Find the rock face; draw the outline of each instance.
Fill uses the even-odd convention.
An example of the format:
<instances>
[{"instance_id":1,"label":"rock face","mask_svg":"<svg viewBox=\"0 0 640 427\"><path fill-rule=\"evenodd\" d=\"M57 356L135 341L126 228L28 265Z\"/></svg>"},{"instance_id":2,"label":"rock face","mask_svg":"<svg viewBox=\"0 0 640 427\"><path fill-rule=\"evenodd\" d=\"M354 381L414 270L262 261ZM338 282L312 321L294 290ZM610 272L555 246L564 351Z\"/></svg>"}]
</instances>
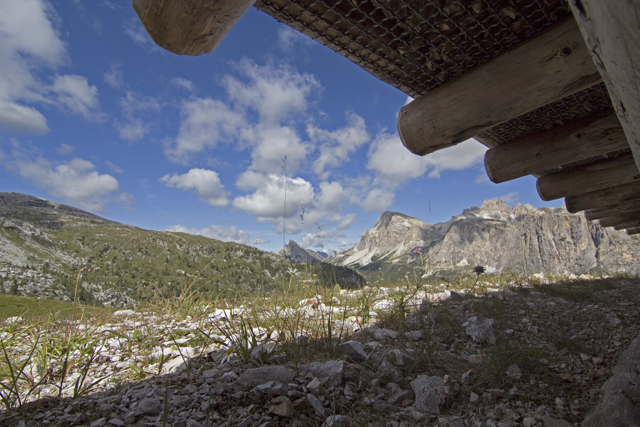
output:
<instances>
[{"instance_id":1,"label":"rock face","mask_svg":"<svg viewBox=\"0 0 640 427\"><path fill-rule=\"evenodd\" d=\"M284 249L285 253L285 257L289 262L296 263L301 263L318 262L323 261L323 257L319 254L313 251L305 249L293 240L289 240L289 242Z\"/></svg>"},{"instance_id":2,"label":"rock face","mask_svg":"<svg viewBox=\"0 0 640 427\"><path fill-rule=\"evenodd\" d=\"M520 275L543 274L555 274L564 275L601 272L609 273L620 272L637 273L640 267L636 261L640 256L640 240L621 231L601 227L599 223L587 221L583 214L570 214L564 209L550 208L536 209L529 205L517 205L511 208L500 200L488 200L480 207L472 207L445 223L428 225L418 219L394 212L384 212L373 229L365 233L358 245L338 256L334 263L347 266L363 267L374 262L414 263L419 259L423 263L424 273L429 274L439 271L478 265L487 266L487 272L508 272ZM415 246L424 248L422 257L412 256L410 252Z\"/></svg>"}]
</instances>

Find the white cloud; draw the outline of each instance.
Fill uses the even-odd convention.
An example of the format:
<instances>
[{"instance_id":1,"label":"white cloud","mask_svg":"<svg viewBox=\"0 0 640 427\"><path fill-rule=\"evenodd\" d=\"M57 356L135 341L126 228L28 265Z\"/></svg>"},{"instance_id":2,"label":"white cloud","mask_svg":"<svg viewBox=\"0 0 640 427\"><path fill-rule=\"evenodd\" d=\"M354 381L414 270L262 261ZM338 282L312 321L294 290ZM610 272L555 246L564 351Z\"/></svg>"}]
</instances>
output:
<instances>
[{"instance_id":1,"label":"white cloud","mask_svg":"<svg viewBox=\"0 0 640 427\"><path fill-rule=\"evenodd\" d=\"M481 184L490 182L490 180L487 174L483 172L477 175L474 181L475 184Z\"/></svg>"},{"instance_id":2,"label":"white cloud","mask_svg":"<svg viewBox=\"0 0 640 427\"><path fill-rule=\"evenodd\" d=\"M344 230L347 229L355 222L356 218L356 214L355 213L351 213L346 215L342 221L337 225L338 229Z\"/></svg>"},{"instance_id":3,"label":"white cloud","mask_svg":"<svg viewBox=\"0 0 640 427\"><path fill-rule=\"evenodd\" d=\"M157 45L153 41L144 28L141 22L136 18L134 18L125 23L123 30L125 34L131 38L135 43L143 47L148 47L155 48Z\"/></svg>"},{"instance_id":4,"label":"white cloud","mask_svg":"<svg viewBox=\"0 0 640 427\"><path fill-rule=\"evenodd\" d=\"M246 171L238 177L236 185L240 190L251 193L245 196L238 196L233 201L233 206L246 212L257 216L259 222L269 222L276 223L282 220L284 213L285 187L286 182L287 218L296 217L298 213L297 208L300 204L311 205L314 197L314 190L311 183L301 178L292 178L274 174L263 174L252 171Z\"/></svg>"},{"instance_id":5,"label":"white cloud","mask_svg":"<svg viewBox=\"0 0 640 427\"><path fill-rule=\"evenodd\" d=\"M184 174L180 175L175 174L171 175L167 174L160 179L160 182L169 187L185 190L195 190L201 200L205 201L209 204L216 207L224 207L228 205L229 201L227 198L227 194L217 172L205 169L195 168Z\"/></svg>"},{"instance_id":6,"label":"white cloud","mask_svg":"<svg viewBox=\"0 0 640 427\"><path fill-rule=\"evenodd\" d=\"M50 89L56 96L57 103L62 105L72 113L84 116L87 120L99 120L102 116L99 105L98 98L98 91L96 86L90 86L86 78L78 75L63 75L54 77L54 82Z\"/></svg>"},{"instance_id":7,"label":"white cloud","mask_svg":"<svg viewBox=\"0 0 640 427\"><path fill-rule=\"evenodd\" d=\"M123 170L117 165L107 160L105 163L110 169L111 171L115 173L122 174L123 172Z\"/></svg>"},{"instance_id":8,"label":"white cloud","mask_svg":"<svg viewBox=\"0 0 640 427\"><path fill-rule=\"evenodd\" d=\"M75 149L74 147L68 144L64 143L62 143L57 149L56 147L56 152L61 155L64 155L72 153Z\"/></svg>"},{"instance_id":9,"label":"white cloud","mask_svg":"<svg viewBox=\"0 0 640 427\"><path fill-rule=\"evenodd\" d=\"M327 179L329 172L325 169L338 167L349 160L349 155L355 151L365 143L369 141L369 135L366 130L364 119L356 114L352 113L347 115L348 125L342 128L332 132L318 128L312 125L307 126L307 133L320 152L319 156L314 163L314 172L323 179Z\"/></svg>"},{"instance_id":10,"label":"white cloud","mask_svg":"<svg viewBox=\"0 0 640 427\"><path fill-rule=\"evenodd\" d=\"M191 157L207 149L213 149L225 138L236 133L243 123L243 117L238 113L233 111L223 102L209 98L192 98L183 104L181 111L181 122L178 135L175 141L169 141L165 147L165 155L173 162L181 164L188 164Z\"/></svg>"},{"instance_id":11,"label":"white cloud","mask_svg":"<svg viewBox=\"0 0 640 427\"><path fill-rule=\"evenodd\" d=\"M55 68L66 61L66 49L52 23L58 19L50 5L43 0L0 0L0 62L2 69L0 76L0 130L22 134L43 134L49 131L45 117L37 110L20 102L45 101L45 89L33 71L41 67Z\"/></svg>"},{"instance_id":12,"label":"white cloud","mask_svg":"<svg viewBox=\"0 0 640 427\"><path fill-rule=\"evenodd\" d=\"M103 73L105 82L114 88L119 89L124 87L124 82L122 68L121 64L117 63L113 63L110 67L110 71Z\"/></svg>"},{"instance_id":13,"label":"white cloud","mask_svg":"<svg viewBox=\"0 0 640 427\"><path fill-rule=\"evenodd\" d=\"M366 197L359 204L361 208L368 212L383 211L390 207L395 202L395 190L384 188L374 188L366 193Z\"/></svg>"},{"instance_id":14,"label":"white cloud","mask_svg":"<svg viewBox=\"0 0 640 427\"><path fill-rule=\"evenodd\" d=\"M181 77L177 77L172 79L171 78L171 83L175 85L176 87L184 89L190 92L194 92L195 91L195 87L194 83L187 79Z\"/></svg>"},{"instance_id":15,"label":"white cloud","mask_svg":"<svg viewBox=\"0 0 640 427\"><path fill-rule=\"evenodd\" d=\"M29 180L52 195L88 210L96 212L105 212L105 204L110 203L117 203L128 209L132 209L133 198L130 194L121 192L117 179L110 175L98 173L95 169L95 165L89 161L83 159L75 158L67 162L55 164L41 156L33 160L17 155L7 166L18 173L21 177Z\"/></svg>"},{"instance_id":16,"label":"white cloud","mask_svg":"<svg viewBox=\"0 0 640 427\"><path fill-rule=\"evenodd\" d=\"M247 244L249 240L249 236L246 232L239 230L234 226L228 227L217 225L212 225L204 228L198 229L180 225L166 227L165 231L172 232L178 232L204 236L210 238L226 242L234 242L243 244Z\"/></svg>"},{"instance_id":17,"label":"white cloud","mask_svg":"<svg viewBox=\"0 0 640 427\"><path fill-rule=\"evenodd\" d=\"M257 245L265 244L270 242L270 240L266 238L262 235L260 234L256 234L258 235L255 235L254 240L250 244Z\"/></svg>"},{"instance_id":18,"label":"white cloud","mask_svg":"<svg viewBox=\"0 0 640 427\"><path fill-rule=\"evenodd\" d=\"M494 200L501 200L506 204L512 204L516 202L519 198L519 193L517 192L510 192L510 193L497 197L491 199Z\"/></svg>"},{"instance_id":19,"label":"white cloud","mask_svg":"<svg viewBox=\"0 0 640 427\"><path fill-rule=\"evenodd\" d=\"M313 40L307 36L295 30L290 27L280 27L277 34L278 38L278 47L284 51L287 52L291 51L294 47L296 45L300 43L306 45L311 45L313 42Z\"/></svg>"},{"instance_id":20,"label":"white cloud","mask_svg":"<svg viewBox=\"0 0 640 427\"><path fill-rule=\"evenodd\" d=\"M247 80L243 82L232 76L227 76L223 82L231 100L242 106L251 108L259 112L260 122L278 123L295 113L300 114L305 111L308 105L308 98L311 93L320 90L320 86L313 76L308 74L299 74L288 66L268 64L264 66L260 66L249 60L245 59L238 64L238 69Z\"/></svg>"},{"instance_id":21,"label":"white cloud","mask_svg":"<svg viewBox=\"0 0 640 427\"><path fill-rule=\"evenodd\" d=\"M476 164L482 159L487 148L472 138L454 146L422 157L409 152L402 144L398 135L382 133L377 136L368 153L369 160L367 164L368 169L376 171L389 183L397 185L408 180L417 178L429 171L429 178L439 178L442 171L447 170L463 170Z\"/></svg>"},{"instance_id":22,"label":"white cloud","mask_svg":"<svg viewBox=\"0 0 640 427\"><path fill-rule=\"evenodd\" d=\"M125 123L116 123L115 125L119 132L120 138L133 142L141 139L148 134L150 130L150 126L137 116L157 112L162 109L163 103L155 97L149 97L129 91L127 91L126 95L120 99L120 105L122 113L125 118Z\"/></svg>"},{"instance_id":23,"label":"white cloud","mask_svg":"<svg viewBox=\"0 0 640 427\"><path fill-rule=\"evenodd\" d=\"M294 129L290 127L265 124L256 126L251 129L246 129L243 133L243 138L252 142L254 146L251 154L253 161L251 165L251 169L267 172L281 169L284 157L287 156L286 166L289 173L295 173L299 168L311 150L308 144L302 142Z\"/></svg>"},{"instance_id":24,"label":"white cloud","mask_svg":"<svg viewBox=\"0 0 640 427\"><path fill-rule=\"evenodd\" d=\"M308 233L302 238L302 242L305 247L312 248L322 248L326 246L330 242L334 240L339 237L344 237L344 233L334 230L323 230L316 233Z\"/></svg>"}]
</instances>

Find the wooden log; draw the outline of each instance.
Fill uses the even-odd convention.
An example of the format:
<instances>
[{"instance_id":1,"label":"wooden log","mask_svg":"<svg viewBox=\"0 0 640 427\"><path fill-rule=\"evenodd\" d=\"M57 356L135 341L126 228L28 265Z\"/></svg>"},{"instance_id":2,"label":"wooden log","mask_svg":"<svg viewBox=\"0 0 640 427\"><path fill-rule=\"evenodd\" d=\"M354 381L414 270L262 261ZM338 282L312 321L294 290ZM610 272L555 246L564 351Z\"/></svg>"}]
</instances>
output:
<instances>
[{"instance_id":1,"label":"wooden log","mask_svg":"<svg viewBox=\"0 0 640 427\"><path fill-rule=\"evenodd\" d=\"M498 183L507 181L531 174L543 172L569 163L628 148L628 144L623 130L613 109L594 117L588 117L515 140L488 150L485 155L485 168L491 181Z\"/></svg>"},{"instance_id":2,"label":"wooden log","mask_svg":"<svg viewBox=\"0 0 640 427\"><path fill-rule=\"evenodd\" d=\"M630 228L626 229L626 233L629 235L633 235L640 234L640 227L636 227L634 228Z\"/></svg>"},{"instance_id":3,"label":"wooden log","mask_svg":"<svg viewBox=\"0 0 640 427\"><path fill-rule=\"evenodd\" d=\"M540 196L543 200L548 201L564 197L568 197L640 180L640 173L631 154L610 159L606 159L595 163L577 167L571 170L543 176L537 180L537 189Z\"/></svg>"},{"instance_id":4,"label":"wooden log","mask_svg":"<svg viewBox=\"0 0 640 427\"><path fill-rule=\"evenodd\" d=\"M568 212L575 213L585 210L605 207L616 203L640 199L640 183L634 182L582 194L575 196L570 196L565 199L565 205Z\"/></svg>"},{"instance_id":5,"label":"wooden log","mask_svg":"<svg viewBox=\"0 0 640 427\"><path fill-rule=\"evenodd\" d=\"M132 5L145 29L156 44L169 51L177 54L195 56L213 51L233 26L256 0L132 0Z\"/></svg>"},{"instance_id":6,"label":"wooden log","mask_svg":"<svg viewBox=\"0 0 640 427\"><path fill-rule=\"evenodd\" d=\"M600 77L587 50L579 30L574 20L569 20L563 24L506 54L430 91L401 109L398 120L398 131L404 145L413 153L423 155L457 144L489 128L572 94L600 82Z\"/></svg>"},{"instance_id":7,"label":"wooden log","mask_svg":"<svg viewBox=\"0 0 640 427\"><path fill-rule=\"evenodd\" d=\"M635 228L639 226L640 226L640 219L637 219L637 220L624 223L614 226L615 231L616 230L621 230L631 228ZM640 211L637 216L637 218L640 218Z\"/></svg>"},{"instance_id":8,"label":"wooden log","mask_svg":"<svg viewBox=\"0 0 640 427\"><path fill-rule=\"evenodd\" d=\"M640 221L640 212L636 211L635 212L627 214L616 215L600 219L599 222L602 227L620 226L628 223L632 223Z\"/></svg>"},{"instance_id":9,"label":"wooden log","mask_svg":"<svg viewBox=\"0 0 640 427\"><path fill-rule=\"evenodd\" d=\"M633 200L631 201L621 202L612 204L606 207L598 208L585 211L585 217L590 220L594 220L603 218L609 216L624 214L636 211L640 211L640 200Z\"/></svg>"},{"instance_id":10,"label":"wooden log","mask_svg":"<svg viewBox=\"0 0 640 427\"><path fill-rule=\"evenodd\" d=\"M582 33L586 44L593 57L594 62L606 85L611 99L639 168L640 168L640 97L637 92L640 85L640 22L639 4L637 0L620 0L616 1L594 0L569 0L569 4Z\"/></svg>"}]
</instances>

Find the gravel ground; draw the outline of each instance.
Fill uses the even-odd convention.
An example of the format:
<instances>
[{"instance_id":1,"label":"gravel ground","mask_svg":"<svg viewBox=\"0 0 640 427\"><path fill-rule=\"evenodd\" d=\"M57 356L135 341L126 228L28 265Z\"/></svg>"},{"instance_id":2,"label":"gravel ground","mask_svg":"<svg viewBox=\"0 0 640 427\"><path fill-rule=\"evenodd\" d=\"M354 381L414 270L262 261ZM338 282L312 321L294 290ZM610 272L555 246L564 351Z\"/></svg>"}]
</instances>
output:
<instances>
[{"instance_id":1,"label":"gravel ground","mask_svg":"<svg viewBox=\"0 0 640 427\"><path fill-rule=\"evenodd\" d=\"M311 341L288 348L262 365L255 358L246 362L225 352L224 348L205 347L193 352L188 364L176 363L164 367L168 373L135 381L121 357L104 356L90 374L96 377L107 371L112 377L105 390L77 398L43 398L23 405L20 410L0 412L0 426L167 426L186 427L211 426L413 426L496 426L555 427L578 426L602 397L602 388L623 352L640 333L639 313L640 281L633 279L605 279L600 280L508 288L480 297L468 297L454 293L443 302L423 302L410 311L396 306L362 328L356 327L332 356L324 343ZM291 348L299 349L301 354L293 358Z\"/></svg>"}]
</instances>

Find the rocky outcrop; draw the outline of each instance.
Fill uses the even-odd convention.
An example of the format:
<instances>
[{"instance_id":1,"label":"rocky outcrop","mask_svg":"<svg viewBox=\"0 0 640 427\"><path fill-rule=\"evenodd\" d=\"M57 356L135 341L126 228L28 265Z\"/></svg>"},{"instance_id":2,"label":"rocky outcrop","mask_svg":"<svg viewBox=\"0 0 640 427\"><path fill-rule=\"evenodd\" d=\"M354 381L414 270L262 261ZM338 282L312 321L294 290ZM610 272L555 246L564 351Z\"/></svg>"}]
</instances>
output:
<instances>
[{"instance_id":1,"label":"rocky outcrop","mask_svg":"<svg viewBox=\"0 0 640 427\"><path fill-rule=\"evenodd\" d=\"M365 233L358 245L337 257L335 262L344 265L363 267L374 261L405 263L416 262L416 257L411 255L411 248L424 247L421 259L426 274L473 265L484 265L488 272L508 272L520 275L543 274L569 275L590 272L616 273L620 272L637 273L640 267L636 262L640 257L640 240L623 232L602 228L599 223L587 221L583 214L570 214L564 209L550 208L536 209L529 205L517 205L511 208L500 200L488 200L480 207L472 207L445 223L428 225L418 219L392 212L384 212L373 229Z\"/></svg>"},{"instance_id":2,"label":"rocky outcrop","mask_svg":"<svg viewBox=\"0 0 640 427\"><path fill-rule=\"evenodd\" d=\"M324 259L321 255L313 251L308 250L300 246L299 244L292 240L289 240L289 242L284 249L285 257L289 262L296 263L301 263L320 262Z\"/></svg>"}]
</instances>

